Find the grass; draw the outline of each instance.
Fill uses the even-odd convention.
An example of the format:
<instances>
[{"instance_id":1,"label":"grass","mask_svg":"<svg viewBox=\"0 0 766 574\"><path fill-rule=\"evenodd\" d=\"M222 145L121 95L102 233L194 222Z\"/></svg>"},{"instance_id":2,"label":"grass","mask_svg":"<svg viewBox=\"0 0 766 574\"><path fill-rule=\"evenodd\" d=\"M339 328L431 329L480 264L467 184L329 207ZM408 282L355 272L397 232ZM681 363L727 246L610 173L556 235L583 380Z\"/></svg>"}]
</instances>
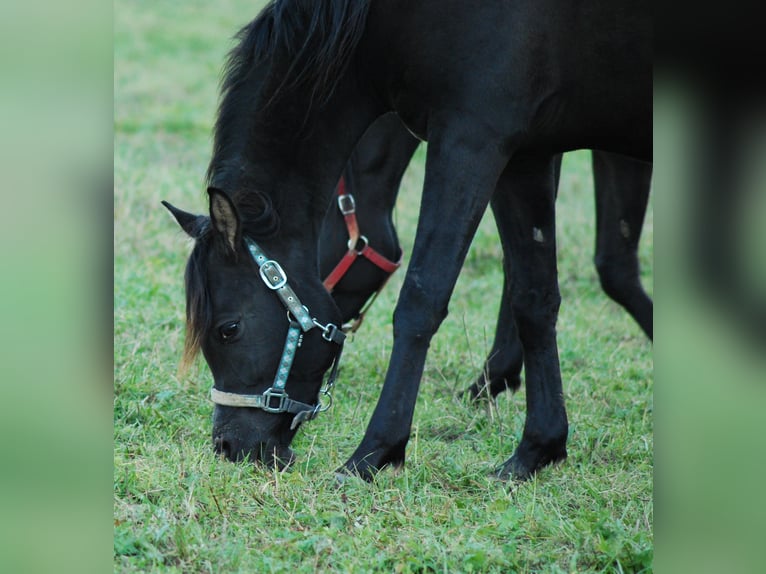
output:
<instances>
[{"instance_id":1,"label":"grass","mask_svg":"<svg viewBox=\"0 0 766 574\"><path fill-rule=\"evenodd\" d=\"M202 183L210 151L210 131L216 106L218 74L233 33L257 12L252 2L230 0L218 3L160 1L150 5L122 2L115 6L115 77L114 318L115 342L114 455L114 571L215 572L650 572L653 555L652 518L652 348L633 321L601 292L591 259L594 242L593 195L588 153L569 154L565 160L558 208L560 281L563 300L559 322L559 349L571 430L568 460L523 484L506 485L490 479L489 472L509 456L520 438L524 417L524 391L499 398L497 404L476 408L460 402L455 395L474 379L491 344L502 281L499 246L491 217L483 220L450 304L450 314L431 344L405 465L401 471L384 470L371 485L352 481L338 489L332 475L356 447L379 394L391 344L390 318L404 273L398 272L374 305L361 331L347 345L333 409L302 428L293 445L299 460L286 474L225 462L213 456L210 438L212 405L206 398L212 379L203 361L184 379L176 375L183 339L183 267L191 245L159 203L163 198L185 209L200 212L206 208ZM406 254L410 254L424 170L424 151L421 147L406 175L395 217ZM641 248L644 284L651 289L652 215L650 207Z\"/></svg>"}]
</instances>

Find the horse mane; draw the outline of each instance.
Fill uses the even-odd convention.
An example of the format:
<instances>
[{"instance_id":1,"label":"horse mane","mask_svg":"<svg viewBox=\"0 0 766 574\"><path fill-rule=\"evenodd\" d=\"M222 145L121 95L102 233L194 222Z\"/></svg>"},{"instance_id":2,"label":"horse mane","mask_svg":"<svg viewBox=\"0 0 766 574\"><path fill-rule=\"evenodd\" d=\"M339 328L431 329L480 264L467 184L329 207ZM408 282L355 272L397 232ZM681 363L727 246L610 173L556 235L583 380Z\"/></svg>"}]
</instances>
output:
<instances>
[{"instance_id":1,"label":"horse mane","mask_svg":"<svg viewBox=\"0 0 766 574\"><path fill-rule=\"evenodd\" d=\"M237 43L227 56L221 77L219 106L214 131L214 152L207 174L207 182L213 182L218 170L242 172L242 165L226 165L232 158L231 150L241 143L248 130L240 129L244 118L253 111L261 85L272 90L270 97L257 103L262 112L288 93L300 92L309 94L309 105L306 110L304 120L315 106L321 106L329 100L348 65L364 30L370 0L271 0L255 19L241 29L234 37ZM252 85L254 68L264 63L272 64L262 84Z\"/></svg>"}]
</instances>

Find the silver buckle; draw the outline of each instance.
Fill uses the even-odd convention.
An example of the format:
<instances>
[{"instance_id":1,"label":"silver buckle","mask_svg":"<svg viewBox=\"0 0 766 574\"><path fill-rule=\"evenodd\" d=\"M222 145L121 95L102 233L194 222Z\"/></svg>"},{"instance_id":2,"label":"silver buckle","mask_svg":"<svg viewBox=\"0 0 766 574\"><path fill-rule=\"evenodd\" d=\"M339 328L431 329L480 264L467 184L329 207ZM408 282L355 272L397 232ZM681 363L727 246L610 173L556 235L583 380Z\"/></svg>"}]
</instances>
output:
<instances>
[{"instance_id":1,"label":"silver buckle","mask_svg":"<svg viewBox=\"0 0 766 574\"><path fill-rule=\"evenodd\" d=\"M268 260L259 267L259 273L266 286L272 290L276 290L284 287L287 283L287 278L286 274L279 264L279 263L273 260Z\"/></svg>"},{"instance_id":2,"label":"silver buckle","mask_svg":"<svg viewBox=\"0 0 766 574\"><path fill-rule=\"evenodd\" d=\"M277 413L286 412L284 406L288 396L284 390L275 389L271 387L262 394L263 400L262 410L263 410L269 413ZM271 406L271 398L277 398L279 402L276 407Z\"/></svg>"},{"instance_id":3,"label":"silver buckle","mask_svg":"<svg viewBox=\"0 0 766 574\"><path fill-rule=\"evenodd\" d=\"M355 212L355 201L352 195L348 194L343 195L339 195L337 199L339 208L343 215L347 215L351 214Z\"/></svg>"}]
</instances>

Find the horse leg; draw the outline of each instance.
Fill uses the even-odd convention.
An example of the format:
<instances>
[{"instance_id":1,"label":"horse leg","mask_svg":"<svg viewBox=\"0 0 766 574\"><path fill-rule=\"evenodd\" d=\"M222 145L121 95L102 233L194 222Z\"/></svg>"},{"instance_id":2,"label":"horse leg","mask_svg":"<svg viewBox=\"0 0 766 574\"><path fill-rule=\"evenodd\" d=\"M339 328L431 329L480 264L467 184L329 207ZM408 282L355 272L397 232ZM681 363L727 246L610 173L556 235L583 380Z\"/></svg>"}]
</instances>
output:
<instances>
[{"instance_id":1,"label":"horse leg","mask_svg":"<svg viewBox=\"0 0 766 574\"><path fill-rule=\"evenodd\" d=\"M638 253L638 246L647 206L652 168L649 164L619 155L594 150L592 154L596 204L596 220L597 226L595 263L604 292L616 302L625 308L636 321L651 341L653 336L653 302L641 286Z\"/></svg>"},{"instance_id":2,"label":"horse leg","mask_svg":"<svg viewBox=\"0 0 766 574\"><path fill-rule=\"evenodd\" d=\"M538 157L520 156L512 159L506 168L520 184L492 197L494 213L512 214L514 225L506 226L502 235L510 280L512 305L524 357L527 416L521 440L515 452L498 471L498 477L525 479L542 467L565 458L568 425L563 395L556 339L556 323L560 301L557 277L555 219L556 157Z\"/></svg>"},{"instance_id":3,"label":"horse leg","mask_svg":"<svg viewBox=\"0 0 766 574\"><path fill-rule=\"evenodd\" d=\"M499 145L466 123L461 129L430 134L426 168L426 175L414 248L394 314L394 339L391 357L382 392L360 445L340 470L370 480L378 470L387 465L402 465L405 459L405 448L409 438L416 399L430 341L446 315L449 300L470 244L506 160Z\"/></svg>"},{"instance_id":4,"label":"horse leg","mask_svg":"<svg viewBox=\"0 0 766 574\"><path fill-rule=\"evenodd\" d=\"M505 269L501 302L497 322L495 336L492 348L485 361L482 372L474 383L469 386L463 394L474 400L485 398L493 398L507 389L515 392L521 386L521 371L523 363L523 354L512 309L511 297L509 291L508 271Z\"/></svg>"},{"instance_id":5,"label":"horse leg","mask_svg":"<svg viewBox=\"0 0 766 574\"><path fill-rule=\"evenodd\" d=\"M464 393L472 399L487 397L493 398L505 390L517 391L521 384L521 372L523 364L523 353L513 313L510 280L512 271L508 267L509 259L506 255L503 260L504 278L501 301L493 346L485 362L481 375ZM491 205L499 234L504 245L511 240L513 229L523 223L517 220L520 214L508 209L501 200L499 205L494 198L513 191L514 187L528 184L530 174L518 175L512 170L505 170L499 179ZM538 191L546 185L554 185L553 189L545 193L556 195L559 181L562 155L558 154L554 159L554 178L550 178L546 168L533 184Z\"/></svg>"}]
</instances>

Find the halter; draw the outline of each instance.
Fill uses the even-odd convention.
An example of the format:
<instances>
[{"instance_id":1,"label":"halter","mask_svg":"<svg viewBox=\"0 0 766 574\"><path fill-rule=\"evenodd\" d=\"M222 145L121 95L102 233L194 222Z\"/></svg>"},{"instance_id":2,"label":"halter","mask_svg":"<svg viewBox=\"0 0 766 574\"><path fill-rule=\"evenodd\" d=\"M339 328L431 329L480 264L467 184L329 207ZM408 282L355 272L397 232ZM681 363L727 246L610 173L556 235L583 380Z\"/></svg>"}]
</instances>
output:
<instances>
[{"instance_id":1,"label":"halter","mask_svg":"<svg viewBox=\"0 0 766 574\"><path fill-rule=\"evenodd\" d=\"M287 275L277 261L268 258L260 247L249 238L245 238L249 252L259 268L259 273L266 286L276 294L286 309L289 326L284 348L274 380L270 388L260 395L251 395L224 392L211 388L211 400L216 404L225 406L257 408L270 413L281 413L286 412L295 414L290 429L294 429L302 422L311 420L332 406L332 397L330 393L337 377L338 366L346 334L333 323L322 324L310 315L308 308L302 304L293 290L287 283ZM303 333L315 328L321 329L323 340L340 345L340 350L334 360L326 385L319 393L329 400L324 406L318 398L316 405L309 405L289 398L285 389L297 349L302 345Z\"/></svg>"},{"instance_id":2,"label":"halter","mask_svg":"<svg viewBox=\"0 0 766 574\"><path fill-rule=\"evenodd\" d=\"M323 281L325 287L331 294L337 283L341 280L358 257L362 256L389 275L385 282L374 292L363 306L356 319L343 325L343 330L347 332L355 332L361 324L366 313L390 277L401 265L402 257L396 262L391 261L370 246L368 238L360 233L356 215L354 196L346 191L345 179L341 177L338 186L338 195L337 200L340 211L344 218L349 235L348 250L337 265Z\"/></svg>"}]
</instances>

